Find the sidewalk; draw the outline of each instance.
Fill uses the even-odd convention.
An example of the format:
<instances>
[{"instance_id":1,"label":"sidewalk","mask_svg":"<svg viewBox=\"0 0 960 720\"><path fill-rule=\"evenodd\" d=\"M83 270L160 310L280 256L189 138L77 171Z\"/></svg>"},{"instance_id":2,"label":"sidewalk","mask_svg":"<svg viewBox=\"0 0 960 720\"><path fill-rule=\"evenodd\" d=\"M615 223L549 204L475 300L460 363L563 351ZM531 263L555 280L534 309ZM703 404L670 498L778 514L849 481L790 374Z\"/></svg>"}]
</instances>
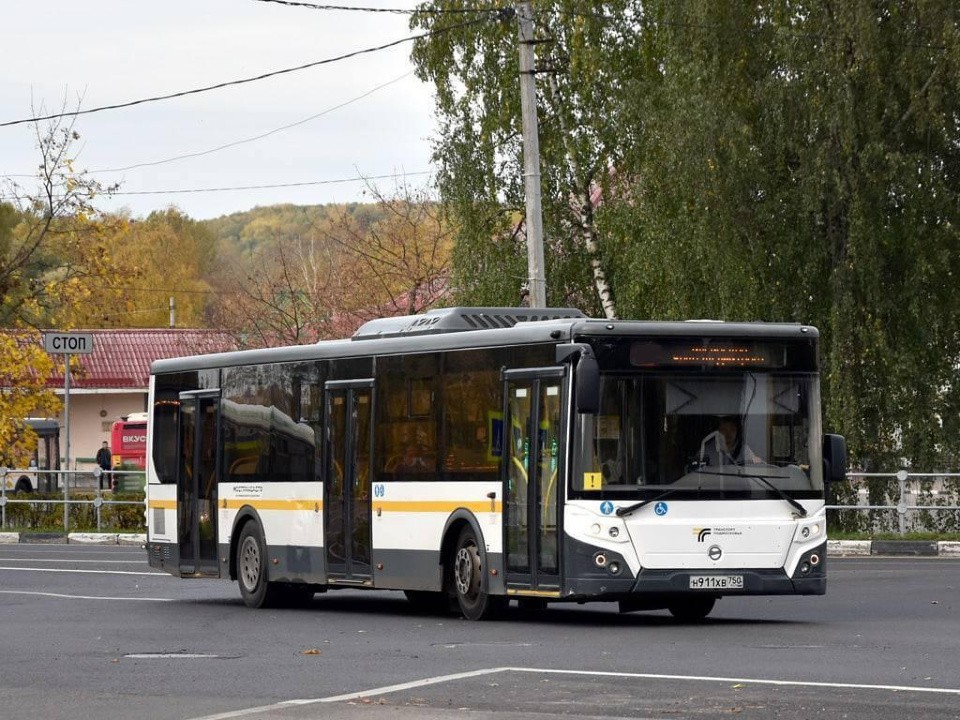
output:
<instances>
[{"instance_id":1,"label":"sidewalk","mask_svg":"<svg viewBox=\"0 0 960 720\"><path fill-rule=\"evenodd\" d=\"M892 556L939 557L960 557L960 541L919 541L867 540L862 541L844 540L836 541L830 540L828 544L828 557ZM50 532L24 533L0 532L0 544L37 543L51 543L145 545L147 535L140 533L62 533Z\"/></svg>"}]
</instances>

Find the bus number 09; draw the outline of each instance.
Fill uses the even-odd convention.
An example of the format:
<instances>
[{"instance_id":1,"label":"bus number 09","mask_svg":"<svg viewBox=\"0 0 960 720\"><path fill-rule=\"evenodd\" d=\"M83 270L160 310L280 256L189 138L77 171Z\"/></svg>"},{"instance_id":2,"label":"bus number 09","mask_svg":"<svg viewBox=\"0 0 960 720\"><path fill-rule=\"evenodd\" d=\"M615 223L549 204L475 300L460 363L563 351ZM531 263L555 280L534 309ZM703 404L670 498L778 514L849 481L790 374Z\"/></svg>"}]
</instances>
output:
<instances>
[{"instance_id":1,"label":"bus number 09","mask_svg":"<svg viewBox=\"0 0 960 720\"><path fill-rule=\"evenodd\" d=\"M379 483L374 485L373 489L374 497L381 498L385 496L385 486Z\"/></svg>"}]
</instances>

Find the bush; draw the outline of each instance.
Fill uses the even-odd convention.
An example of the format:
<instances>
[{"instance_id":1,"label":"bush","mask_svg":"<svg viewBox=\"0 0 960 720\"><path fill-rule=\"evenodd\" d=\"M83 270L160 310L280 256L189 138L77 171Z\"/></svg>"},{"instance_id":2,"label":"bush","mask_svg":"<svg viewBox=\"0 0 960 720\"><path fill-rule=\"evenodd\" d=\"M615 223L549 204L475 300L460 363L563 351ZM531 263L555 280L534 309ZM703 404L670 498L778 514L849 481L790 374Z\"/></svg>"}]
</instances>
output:
<instances>
[{"instance_id":1,"label":"bush","mask_svg":"<svg viewBox=\"0 0 960 720\"><path fill-rule=\"evenodd\" d=\"M4 529L12 529L36 531L63 531L63 493L36 493L8 495ZM104 496L105 502L100 508L100 530L104 532L145 532L144 496L142 492L108 494ZM69 496L70 503L69 516L69 532L97 532L97 509L92 501L98 496L95 492L83 491L72 491ZM109 504L113 502L132 503L119 505ZM74 501L85 501L84 504L73 504Z\"/></svg>"}]
</instances>

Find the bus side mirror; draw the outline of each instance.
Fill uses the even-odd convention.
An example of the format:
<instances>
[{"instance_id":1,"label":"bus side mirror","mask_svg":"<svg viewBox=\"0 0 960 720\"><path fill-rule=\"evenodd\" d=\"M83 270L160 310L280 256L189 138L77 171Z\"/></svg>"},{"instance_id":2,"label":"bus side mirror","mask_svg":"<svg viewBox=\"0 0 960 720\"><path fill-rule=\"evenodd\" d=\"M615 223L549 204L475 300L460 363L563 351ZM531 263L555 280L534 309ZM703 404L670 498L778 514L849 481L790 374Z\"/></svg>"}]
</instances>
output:
<instances>
[{"instance_id":1,"label":"bus side mirror","mask_svg":"<svg viewBox=\"0 0 960 720\"><path fill-rule=\"evenodd\" d=\"M823 456L825 468L824 478L829 482L839 482L846 480L847 468L847 451L844 437L839 435L825 434L823 438Z\"/></svg>"},{"instance_id":2,"label":"bus side mirror","mask_svg":"<svg viewBox=\"0 0 960 720\"><path fill-rule=\"evenodd\" d=\"M598 414L600 409L600 375L597 361L592 353L588 356L581 356L576 369L576 399L577 411L582 414Z\"/></svg>"},{"instance_id":3,"label":"bus side mirror","mask_svg":"<svg viewBox=\"0 0 960 720\"><path fill-rule=\"evenodd\" d=\"M600 409L600 375L598 363L589 344L583 343L570 343L557 346L556 355L557 362L563 362L576 356L575 373L575 391L576 411L582 414L597 414Z\"/></svg>"}]
</instances>

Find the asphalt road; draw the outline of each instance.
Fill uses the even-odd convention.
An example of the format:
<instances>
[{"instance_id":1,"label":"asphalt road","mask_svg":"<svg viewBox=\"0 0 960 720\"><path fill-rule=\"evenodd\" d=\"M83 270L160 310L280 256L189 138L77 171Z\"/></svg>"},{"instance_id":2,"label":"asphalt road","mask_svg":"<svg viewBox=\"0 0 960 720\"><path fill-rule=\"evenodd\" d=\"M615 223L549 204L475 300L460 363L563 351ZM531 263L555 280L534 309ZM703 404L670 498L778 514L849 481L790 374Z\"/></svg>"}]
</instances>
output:
<instances>
[{"instance_id":1,"label":"asphalt road","mask_svg":"<svg viewBox=\"0 0 960 720\"><path fill-rule=\"evenodd\" d=\"M416 613L399 593L348 590L317 595L311 609L251 611L242 605L236 585L225 581L181 580L151 571L140 548L120 546L0 545L0 720L252 718L287 720L306 718L499 718L770 718L960 718L960 559L831 559L827 597L725 598L704 624L677 624L666 612L619 614L612 604L556 605L537 613L513 610L501 621L480 623Z\"/></svg>"}]
</instances>

